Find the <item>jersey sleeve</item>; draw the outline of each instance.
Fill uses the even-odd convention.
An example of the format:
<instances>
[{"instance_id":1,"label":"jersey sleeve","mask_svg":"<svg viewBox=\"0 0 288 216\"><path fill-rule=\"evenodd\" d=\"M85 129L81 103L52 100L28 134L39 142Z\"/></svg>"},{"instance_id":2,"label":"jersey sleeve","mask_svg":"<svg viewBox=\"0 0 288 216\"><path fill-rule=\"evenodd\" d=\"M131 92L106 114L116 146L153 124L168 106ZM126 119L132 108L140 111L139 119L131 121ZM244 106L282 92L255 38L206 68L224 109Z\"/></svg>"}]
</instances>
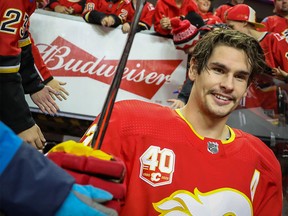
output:
<instances>
[{"instance_id":1,"label":"jersey sleeve","mask_svg":"<svg viewBox=\"0 0 288 216\"><path fill-rule=\"evenodd\" d=\"M32 54L34 59L35 67L36 71L40 77L42 82L45 84L46 84L53 79L53 77L43 59L40 53L38 48L36 46L34 42L33 38L31 38Z\"/></svg>"},{"instance_id":2,"label":"jersey sleeve","mask_svg":"<svg viewBox=\"0 0 288 216\"><path fill-rule=\"evenodd\" d=\"M254 211L254 215L282 215L283 196L282 193L282 184L281 169L279 161L275 157L273 152L269 149L267 149L267 154L263 155L264 158L261 160L260 169L260 179L259 186L257 187L255 196L253 201L256 207Z\"/></svg>"},{"instance_id":3,"label":"jersey sleeve","mask_svg":"<svg viewBox=\"0 0 288 216\"><path fill-rule=\"evenodd\" d=\"M155 8L153 4L146 2L143 9L140 19L139 24L137 25L141 26L141 30L149 30L151 27L153 23L153 20L155 12Z\"/></svg>"},{"instance_id":4,"label":"jersey sleeve","mask_svg":"<svg viewBox=\"0 0 288 216\"><path fill-rule=\"evenodd\" d=\"M26 38L21 40L21 42L19 42L21 49L21 62L19 72L21 74L23 87L26 94L32 94L40 90L44 87L44 84L40 81L42 81L39 75L36 70L35 66L34 65L34 58L32 52L32 45L30 39L30 37L26 37ZM25 41L29 41L30 42L25 42Z\"/></svg>"}]
</instances>

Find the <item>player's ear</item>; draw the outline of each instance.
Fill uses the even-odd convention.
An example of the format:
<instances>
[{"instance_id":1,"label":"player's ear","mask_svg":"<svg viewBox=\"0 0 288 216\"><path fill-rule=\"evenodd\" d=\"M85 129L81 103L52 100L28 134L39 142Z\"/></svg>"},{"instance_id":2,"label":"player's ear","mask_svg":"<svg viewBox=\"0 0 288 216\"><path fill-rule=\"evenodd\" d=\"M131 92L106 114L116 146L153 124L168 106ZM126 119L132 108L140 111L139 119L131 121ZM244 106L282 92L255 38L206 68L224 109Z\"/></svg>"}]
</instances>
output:
<instances>
[{"instance_id":1,"label":"player's ear","mask_svg":"<svg viewBox=\"0 0 288 216\"><path fill-rule=\"evenodd\" d=\"M190 69L189 67L188 75L191 81L194 81L196 77L197 73L196 63L194 58L191 58L190 63Z\"/></svg>"}]
</instances>

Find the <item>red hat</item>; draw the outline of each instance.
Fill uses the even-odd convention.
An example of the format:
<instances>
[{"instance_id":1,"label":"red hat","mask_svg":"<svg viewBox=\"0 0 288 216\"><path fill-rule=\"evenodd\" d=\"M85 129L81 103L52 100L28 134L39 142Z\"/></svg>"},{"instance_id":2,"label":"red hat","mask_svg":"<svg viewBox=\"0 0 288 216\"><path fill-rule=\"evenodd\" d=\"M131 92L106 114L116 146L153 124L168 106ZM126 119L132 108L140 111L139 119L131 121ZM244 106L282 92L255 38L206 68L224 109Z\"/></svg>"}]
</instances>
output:
<instances>
[{"instance_id":1,"label":"red hat","mask_svg":"<svg viewBox=\"0 0 288 216\"><path fill-rule=\"evenodd\" d=\"M185 50L195 45L195 44L200 38L200 34L197 28L193 25L187 20L180 20L180 18L176 18L176 17L170 20L172 28L173 40L176 49Z\"/></svg>"},{"instance_id":2,"label":"red hat","mask_svg":"<svg viewBox=\"0 0 288 216\"><path fill-rule=\"evenodd\" d=\"M239 21L245 21L252 24L257 28L261 28L265 27L263 24L256 22L256 12L249 6L245 4L238 4L227 10L226 16L226 20Z\"/></svg>"}]
</instances>

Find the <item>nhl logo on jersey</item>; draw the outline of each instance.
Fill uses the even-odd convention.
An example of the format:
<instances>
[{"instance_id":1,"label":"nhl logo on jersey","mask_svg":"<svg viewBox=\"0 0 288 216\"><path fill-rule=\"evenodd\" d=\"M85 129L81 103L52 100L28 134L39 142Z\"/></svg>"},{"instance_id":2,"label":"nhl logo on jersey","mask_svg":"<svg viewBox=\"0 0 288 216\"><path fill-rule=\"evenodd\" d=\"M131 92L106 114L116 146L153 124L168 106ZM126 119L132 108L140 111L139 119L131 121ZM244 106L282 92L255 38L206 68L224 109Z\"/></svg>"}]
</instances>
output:
<instances>
[{"instance_id":1,"label":"nhl logo on jersey","mask_svg":"<svg viewBox=\"0 0 288 216\"><path fill-rule=\"evenodd\" d=\"M207 141L207 148L208 152L210 152L212 154L217 154L219 151L219 144L217 142L213 142L209 141L208 143Z\"/></svg>"}]
</instances>

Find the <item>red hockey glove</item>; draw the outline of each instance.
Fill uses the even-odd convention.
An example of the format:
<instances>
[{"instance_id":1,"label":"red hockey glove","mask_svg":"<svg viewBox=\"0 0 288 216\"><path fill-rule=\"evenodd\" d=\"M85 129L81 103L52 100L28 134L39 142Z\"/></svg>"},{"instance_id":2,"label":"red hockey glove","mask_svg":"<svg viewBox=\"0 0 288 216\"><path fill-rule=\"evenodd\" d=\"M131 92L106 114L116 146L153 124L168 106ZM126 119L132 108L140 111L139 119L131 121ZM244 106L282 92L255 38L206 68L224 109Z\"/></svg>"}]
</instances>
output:
<instances>
[{"instance_id":1,"label":"red hockey glove","mask_svg":"<svg viewBox=\"0 0 288 216\"><path fill-rule=\"evenodd\" d=\"M119 212L122 205L124 201L126 190L125 184L123 182L125 175L125 167L124 163L117 158L105 153L100 150L93 150L92 148L85 146L81 143L77 143L73 141L66 141L66 142L59 144L54 147L48 152L47 157L53 161L65 170L70 174L76 179L76 183L84 185L92 185L98 188L100 188L109 192L113 195L113 200L107 202L106 205L107 206L114 209Z\"/></svg>"}]
</instances>

